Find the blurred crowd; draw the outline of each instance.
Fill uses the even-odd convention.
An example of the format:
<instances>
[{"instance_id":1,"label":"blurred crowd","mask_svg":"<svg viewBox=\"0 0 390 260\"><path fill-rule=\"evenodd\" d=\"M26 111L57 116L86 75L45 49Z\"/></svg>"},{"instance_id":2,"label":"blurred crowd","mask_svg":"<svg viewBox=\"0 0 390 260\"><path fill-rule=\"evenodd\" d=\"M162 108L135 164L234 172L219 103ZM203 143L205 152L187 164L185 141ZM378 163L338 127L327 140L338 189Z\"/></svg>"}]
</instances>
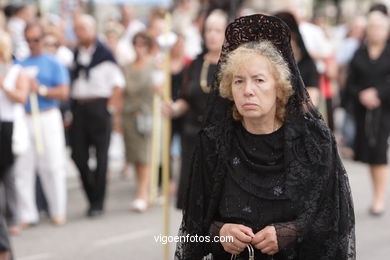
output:
<instances>
[{"instance_id":1,"label":"blurred crowd","mask_svg":"<svg viewBox=\"0 0 390 260\"><path fill-rule=\"evenodd\" d=\"M110 18L99 28L94 17L81 5L63 15L41 12L33 5L6 5L0 14L0 154L1 211L10 233L15 234L39 222L40 211L46 211L54 225L66 224L66 164L69 148L73 162L77 167L88 204L86 215L93 218L103 215L111 136L120 135L125 148L124 177L133 167L136 177L136 190L130 206L134 211L145 212L150 205L150 195L153 149L153 134L162 117L172 118L171 157L172 161L171 192L177 199L177 207L181 208L188 184L189 171L194 139L201 128L209 91L213 83L227 23L236 17L267 11L254 9L239 0L235 5L227 1L178 0L171 9L151 8L148 17L138 17L136 7L122 5L117 7L120 19ZM387 171L387 140L390 129L390 73L389 16L385 5L377 4L365 12L341 23L331 20L320 11L309 16L296 7L270 13L285 21L290 28L292 48L308 93L339 140L342 155L368 164L374 187L371 214L377 216L384 213ZM164 85L164 68L171 72L171 100L163 99ZM164 55L168 51L170 55L169 68L165 68ZM166 13L172 14L171 26L166 26Z\"/></svg>"}]
</instances>

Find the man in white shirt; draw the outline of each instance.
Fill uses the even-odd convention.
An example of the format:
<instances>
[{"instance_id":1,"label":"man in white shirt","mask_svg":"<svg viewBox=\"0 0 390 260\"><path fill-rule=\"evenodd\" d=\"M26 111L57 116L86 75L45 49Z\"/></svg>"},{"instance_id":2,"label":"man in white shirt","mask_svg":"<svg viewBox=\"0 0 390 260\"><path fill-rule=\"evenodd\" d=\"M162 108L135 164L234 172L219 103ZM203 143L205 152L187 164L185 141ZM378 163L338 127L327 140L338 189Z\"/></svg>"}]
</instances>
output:
<instances>
[{"instance_id":1,"label":"man in white shirt","mask_svg":"<svg viewBox=\"0 0 390 260\"><path fill-rule=\"evenodd\" d=\"M71 73L72 77L72 88L71 92L72 104L73 122L70 131L70 142L72 149L72 157L76 165L79 170L82 182L89 204L89 208L86 215L90 217L100 216L103 212L108 162L108 151L112 127L111 114L116 110L125 82L124 77L110 50L99 41L96 36L96 23L93 17L83 14L78 17L75 21L75 31L78 41L78 46L75 51L74 62ZM96 152L96 169L91 169L88 164L90 147L94 148Z\"/></svg>"}]
</instances>

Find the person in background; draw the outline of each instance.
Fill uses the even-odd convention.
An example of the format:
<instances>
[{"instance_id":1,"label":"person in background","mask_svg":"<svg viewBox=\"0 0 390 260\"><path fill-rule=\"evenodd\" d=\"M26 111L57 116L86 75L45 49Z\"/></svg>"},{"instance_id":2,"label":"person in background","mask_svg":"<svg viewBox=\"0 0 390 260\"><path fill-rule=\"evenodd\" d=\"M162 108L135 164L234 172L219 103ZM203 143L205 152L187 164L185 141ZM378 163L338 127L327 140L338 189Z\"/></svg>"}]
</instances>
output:
<instances>
[{"instance_id":1,"label":"person in background","mask_svg":"<svg viewBox=\"0 0 390 260\"><path fill-rule=\"evenodd\" d=\"M317 26L323 33L325 37L324 39L329 47L330 53L325 57L321 61L325 64L323 73L320 73L319 80L319 87L324 98L325 104L324 114L326 118L328 125L333 132L335 130L334 121L334 99L336 91L335 90L337 86L336 84L338 68L336 61L335 54L335 49L334 36L332 31L329 25L329 17L321 12L317 12L319 13L315 13L312 19L313 24Z\"/></svg>"},{"instance_id":2,"label":"person in background","mask_svg":"<svg viewBox=\"0 0 390 260\"><path fill-rule=\"evenodd\" d=\"M65 23L63 19L59 16L54 14L48 13L41 19L45 33L44 46L45 51L47 51L57 58L61 63L69 69L72 64L73 60L73 52L66 46L65 41L64 35L65 29Z\"/></svg>"},{"instance_id":3,"label":"person in background","mask_svg":"<svg viewBox=\"0 0 390 260\"><path fill-rule=\"evenodd\" d=\"M184 44L184 52L189 58L194 59L202 52L202 47L201 45L202 39L199 28L196 23L197 18L200 8L200 3L195 0L179 0L172 13L172 30L176 32L181 35L183 35L185 39Z\"/></svg>"},{"instance_id":4,"label":"person in background","mask_svg":"<svg viewBox=\"0 0 390 260\"><path fill-rule=\"evenodd\" d=\"M124 65L134 61L135 57L134 49L132 45L132 40L135 34L139 32L146 30L146 25L139 20L135 18L135 14L134 7L127 5L122 5L120 8L121 14L121 18L120 22L123 28L124 32L121 36L118 45L118 50L120 54L118 58L118 64Z\"/></svg>"},{"instance_id":5,"label":"person in background","mask_svg":"<svg viewBox=\"0 0 390 260\"><path fill-rule=\"evenodd\" d=\"M24 60L18 63L25 68L26 73L30 78L30 83L31 91L37 95L37 104L31 103L34 99L31 97L26 104L25 108L27 113L27 128L30 145L28 149L19 157L15 165L15 172L18 197L17 196L19 214L21 225L25 227L37 223L39 218L35 201L35 191L36 171L39 174L43 190L47 199L51 221L56 225L63 225L66 221L66 161L65 140L63 124L61 114L59 108L59 102L67 99L69 95L69 76L67 70L53 56L43 52L43 44L44 32L42 27L37 23L31 23L26 26L25 33L25 38L29 45L31 56ZM36 107L39 111L39 115L32 113Z\"/></svg>"},{"instance_id":6,"label":"person in background","mask_svg":"<svg viewBox=\"0 0 390 260\"><path fill-rule=\"evenodd\" d=\"M319 76L319 88L321 92L321 98L325 101L325 105L323 109L321 109L331 129L333 129L333 113L332 96L333 98L332 79L334 78L337 71L337 67L333 61L332 52L332 45L324 30L317 24L309 22L303 9L299 8L292 11L298 23L300 33L301 33L304 44L309 54L315 62Z\"/></svg>"},{"instance_id":7,"label":"person in background","mask_svg":"<svg viewBox=\"0 0 390 260\"><path fill-rule=\"evenodd\" d=\"M198 56L191 64L186 74L184 84L181 90L181 97L173 102L166 104L163 110L164 114L173 118L177 118L183 116L182 135L182 151L181 155L182 161L177 199L177 207L182 209L185 194L186 194L188 187L190 163L191 156L194 150L193 141L201 127L201 123L206 109L207 100L214 77L224 38L224 31L228 22L226 13L220 10L216 9L208 16L205 22L205 32L204 37L205 41L206 51Z\"/></svg>"},{"instance_id":8,"label":"person in background","mask_svg":"<svg viewBox=\"0 0 390 260\"><path fill-rule=\"evenodd\" d=\"M171 50L171 58L170 63L171 71L172 101L175 101L181 97L181 92L183 88L184 77L192 61L191 58L186 55L185 50L185 36L179 33L176 33L177 37L177 41L173 46ZM175 173L180 171L181 138L183 119L182 117L172 119L172 144L171 148L172 162L172 176L174 180L178 174ZM176 182L172 179L172 190L176 190Z\"/></svg>"},{"instance_id":9,"label":"person in background","mask_svg":"<svg viewBox=\"0 0 390 260\"><path fill-rule=\"evenodd\" d=\"M47 33L44 38L43 41L44 51L52 55L63 65L69 69L73 61L73 54L71 50L61 44L56 34L54 33Z\"/></svg>"},{"instance_id":10,"label":"person in background","mask_svg":"<svg viewBox=\"0 0 390 260\"><path fill-rule=\"evenodd\" d=\"M12 44L10 36L6 32L2 31L0 33L0 191L4 190L4 196L0 196L1 205L5 205L5 209L0 209L0 215L4 214L10 234L16 234L20 231L17 213L17 205L16 194L15 177L12 168L16 156L15 141L15 126L17 109L22 109L21 106L26 102L29 89L28 81L20 65L12 65Z\"/></svg>"},{"instance_id":11,"label":"person in background","mask_svg":"<svg viewBox=\"0 0 390 260\"><path fill-rule=\"evenodd\" d=\"M314 61L309 54L306 48L301 34L297 23L294 16L288 12L280 12L274 15L283 20L289 27L291 31L291 44L295 58L303 80L306 88L312 101L315 106L318 106L319 102L320 95L319 88L319 76Z\"/></svg>"},{"instance_id":12,"label":"person in background","mask_svg":"<svg viewBox=\"0 0 390 260\"><path fill-rule=\"evenodd\" d=\"M353 115L355 120L356 134L354 141L354 159L361 162L368 164L373 185L374 197L369 210L370 214L374 216L379 216L383 214L385 210L386 189L388 174L388 160L387 156L388 146L388 139L390 130L390 45L388 41L390 25L389 18L379 11L375 11L369 14L366 29L366 42L356 52L349 66L346 90L347 94L353 101Z\"/></svg>"},{"instance_id":13,"label":"person in background","mask_svg":"<svg viewBox=\"0 0 390 260\"><path fill-rule=\"evenodd\" d=\"M135 198L131 206L133 210L140 212L144 212L148 206L150 179L151 140L154 87L154 83L150 75L155 71L155 67L151 53L153 45L153 39L144 32L140 32L135 35L133 39L133 44L136 54L136 58L134 62L124 67L126 82L126 87L124 93L122 119L126 158L126 164L133 164L135 168L137 182Z\"/></svg>"},{"instance_id":14,"label":"person in background","mask_svg":"<svg viewBox=\"0 0 390 260\"><path fill-rule=\"evenodd\" d=\"M159 36L160 36L164 33L165 19L166 12L164 9L160 8L154 8L150 13L149 17L149 21L146 29L146 33L153 39L153 44L152 55L155 59L158 64L159 67L162 62L163 57L160 46L159 47L158 40Z\"/></svg>"},{"instance_id":15,"label":"person in background","mask_svg":"<svg viewBox=\"0 0 390 260\"><path fill-rule=\"evenodd\" d=\"M114 20L111 20L106 22L106 24L104 32L105 40L105 44L109 47L113 54L116 59L120 58L121 55L119 47L119 41L124 31L124 29L122 25Z\"/></svg>"},{"instance_id":16,"label":"person in background","mask_svg":"<svg viewBox=\"0 0 390 260\"><path fill-rule=\"evenodd\" d=\"M82 183L89 205L86 216L93 217L101 216L104 211L104 203L106 191L106 184L108 164L108 152L110 141L112 126L112 115L120 110L120 103L122 92L125 82L123 75L111 51L101 42L97 38L96 23L94 18L90 15L82 14L75 21L75 32L78 39L78 46L75 51L74 62L71 72L72 80L72 86L71 97L73 101L71 107L73 118L72 124L70 130L70 142L72 150L72 157L79 171ZM88 163L90 148L95 148L97 162L95 169L91 169Z\"/></svg>"},{"instance_id":17,"label":"person in background","mask_svg":"<svg viewBox=\"0 0 390 260\"><path fill-rule=\"evenodd\" d=\"M30 54L28 43L26 41L24 33L25 28L27 24L33 22L36 17L36 11L33 6L27 5L10 5L9 7L11 11L10 12L11 17L9 18L7 26L8 31L10 32L13 44L13 54L16 59L21 60L27 58Z\"/></svg>"},{"instance_id":18,"label":"person in background","mask_svg":"<svg viewBox=\"0 0 390 260\"><path fill-rule=\"evenodd\" d=\"M341 129L342 135L341 143L343 146L341 150L342 155L347 158L353 158L353 144L356 132L353 114L353 110L354 102L348 94L347 96L346 85L349 65L355 53L360 47L363 42L367 20L365 16L355 16L348 24L348 31L346 37L341 42L336 53L336 60L338 64L338 81L340 92L340 106L344 109L345 113L343 124Z\"/></svg>"},{"instance_id":19,"label":"person in background","mask_svg":"<svg viewBox=\"0 0 390 260\"><path fill-rule=\"evenodd\" d=\"M124 66L124 61L120 59L124 57L123 50L123 45L120 44L120 40L122 33L123 35L124 30L121 24L115 21L109 21L106 23L106 27L104 32L105 36L105 43L106 45L111 51L119 65ZM121 121L121 115L118 111L118 113L115 113L114 117L112 119L113 131L117 133L121 133L122 132ZM125 61L129 63L129 60Z\"/></svg>"}]
</instances>

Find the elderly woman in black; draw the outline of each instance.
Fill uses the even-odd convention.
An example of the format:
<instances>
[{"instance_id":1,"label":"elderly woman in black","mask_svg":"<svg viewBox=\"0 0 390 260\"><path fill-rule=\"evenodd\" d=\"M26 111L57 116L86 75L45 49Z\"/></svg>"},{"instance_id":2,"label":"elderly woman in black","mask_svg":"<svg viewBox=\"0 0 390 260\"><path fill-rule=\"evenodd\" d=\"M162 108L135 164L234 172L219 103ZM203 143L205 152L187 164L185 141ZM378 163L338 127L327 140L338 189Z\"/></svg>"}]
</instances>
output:
<instances>
[{"instance_id":1,"label":"elderly woman in black","mask_svg":"<svg viewBox=\"0 0 390 260\"><path fill-rule=\"evenodd\" d=\"M262 15L254 15L236 19L227 29L218 68L218 79L212 91L209 107L193 158L189 190L185 201L182 224L178 233L182 236L175 253L176 259L211 259L232 259L234 254L239 259L247 259L246 247L254 249L254 259L355 259L354 214L348 179L338 155L334 137L311 102L306 91L291 50L289 29L282 21L274 17ZM216 238L231 236L233 240L217 242Z\"/></svg>"},{"instance_id":2,"label":"elderly woman in black","mask_svg":"<svg viewBox=\"0 0 390 260\"><path fill-rule=\"evenodd\" d=\"M371 216L379 216L383 214L385 210L386 188L388 173L388 161L387 157L388 143L388 139L390 132L390 105L389 101L390 95L390 43L388 42L390 26L389 18L380 12L376 11L369 14L366 32L366 41L356 52L349 66L349 69L346 90L349 99L353 102L354 108L353 112L355 120L356 132L354 143L354 159L368 164L374 189L374 197L370 209Z\"/></svg>"}]
</instances>

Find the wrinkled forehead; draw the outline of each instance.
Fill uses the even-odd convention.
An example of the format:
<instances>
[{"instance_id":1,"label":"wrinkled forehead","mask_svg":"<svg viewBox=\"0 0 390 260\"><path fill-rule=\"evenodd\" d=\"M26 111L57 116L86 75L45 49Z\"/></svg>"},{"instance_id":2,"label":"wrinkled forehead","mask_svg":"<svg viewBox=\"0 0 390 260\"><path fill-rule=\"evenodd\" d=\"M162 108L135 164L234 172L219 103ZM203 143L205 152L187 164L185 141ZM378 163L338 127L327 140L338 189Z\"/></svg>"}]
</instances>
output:
<instances>
[{"instance_id":1,"label":"wrinkled forehead","mask_svg":"<svg viewBox=\"0 0 390 260\"><path fill-rule=\"evenodd\" d=\"M231 65L231 70L232 76L252 76L260 74L264 75L268 75L271 73L272 67L270 62L268 58L261 54L257 53L253 50L247 49L243 49L239 48L229 58L229 63L233 65Z\"/></svg>"}]
</instances>

